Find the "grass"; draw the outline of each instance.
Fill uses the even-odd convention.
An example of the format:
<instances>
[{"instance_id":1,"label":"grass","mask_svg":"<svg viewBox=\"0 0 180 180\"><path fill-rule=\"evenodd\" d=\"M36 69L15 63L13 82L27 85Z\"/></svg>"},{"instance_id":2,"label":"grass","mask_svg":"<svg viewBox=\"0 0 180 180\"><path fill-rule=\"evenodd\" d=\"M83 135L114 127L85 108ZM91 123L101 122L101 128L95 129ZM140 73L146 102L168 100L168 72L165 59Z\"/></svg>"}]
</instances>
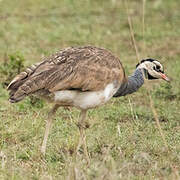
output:
<instances>
[{"instance_id":1,"label":"grass","mask_svg":"<svg viewBox=\"0 0 180 180\"><path fill-rule=\"evenodd\" d=\"M92 162L88 168L81 152L76 162L73 161L73 153L78 140L78 130L76 124L79 113L75 108L70 111L62 109L58 110L49 138L46 157L42 157L39 151L42 141L47 113L52 106L45 102L28 98L17 104L9 104L8 99L8 93L4 87L10 81L9 76L13 76L17 69L12 60L22 59L24 65L26 66L39 61L43 57L65 47L91 44L109 49L120 58L128 75L132 73L138 61L131 40L124 1L108 0L81 0L75 1L71 0L53 1L13 0L0 0L0 62L1 66L0 75L0 161L0 179L94 179L180 179L180 103L180 83L179 79L180 65L180 53L179 49L180 33L180 23L179 18L180 4L179 0L166 0L146 1L145 8L145 29L143 38L142 21L142 1L133 0L129 2L129 12L132 19L134 33L141 58L148 57L157 58L164 64L166 73L174 80L170 84L160 81L147 82L136 94L112 100L105 106L89 111L88 117L90 126L86 131L88 148ZM169 150L166 149L152 112L146 90L150 90L152 98Z\"/></svg>"}]
</instances>

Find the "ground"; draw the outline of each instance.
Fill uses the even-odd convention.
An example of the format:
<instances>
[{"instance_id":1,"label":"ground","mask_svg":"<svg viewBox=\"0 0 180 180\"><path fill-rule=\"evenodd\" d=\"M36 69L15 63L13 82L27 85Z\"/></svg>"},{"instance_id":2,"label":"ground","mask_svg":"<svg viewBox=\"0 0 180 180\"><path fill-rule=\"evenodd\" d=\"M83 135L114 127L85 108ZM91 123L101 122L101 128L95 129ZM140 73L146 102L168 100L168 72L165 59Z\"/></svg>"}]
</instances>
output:
<instances>
[{"instance_id":1,"label":"ground","mask_svg":"<svg viewBox=\"0 0 180 180\"><path fill-rule=\"evenodd\" d=\"M91 179L171 179L180 179L180 83L179 79L180 69L180 13L180 0L154 0L150 1L136 0L127 1L123 0L64 0L60 1L56 0L51 1L47 0L18 0L0 0L0 88L0 179ZM41 58L68 46L77 46L89 44L106 48L110 50L121 59L127 75L131 74L138 62L129 29L127 9L132 22L134 35L141 59L148 57L156 58L164 65L165 71L172 79L170 84L163 81L148 82L137 92L132 95L113 99L105 106L89 111L88 117L90 127L86 130L88 150L90 155L91 163L87 166L83 153L80 149L76 162L73 158L79 135L77 125L79 111L75 109L68 110L62 109L58 111L49 137L46 156L44 157L39 153L44 133L47 114L52 105L40 100L28 98L17 104L9 104L8 99L7 84L18 71L25 67L41 60ZM144 5L144 29L143 26L143 1ZM157 123L158 118L163 136ZM150 103L150 98L154 104Z\"/></svg>"}]
</instances>

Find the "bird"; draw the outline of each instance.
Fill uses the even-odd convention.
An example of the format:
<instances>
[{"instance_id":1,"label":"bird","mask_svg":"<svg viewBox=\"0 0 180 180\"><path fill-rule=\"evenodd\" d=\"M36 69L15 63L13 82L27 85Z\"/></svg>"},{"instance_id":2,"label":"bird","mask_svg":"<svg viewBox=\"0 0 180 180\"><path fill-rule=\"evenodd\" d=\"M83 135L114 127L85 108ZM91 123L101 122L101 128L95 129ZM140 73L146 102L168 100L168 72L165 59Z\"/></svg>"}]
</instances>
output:
<instances>
[{"instance_id":1,"label":"bird","mask_svg":"<svg viewBox=\"0 0 180 180\"><path fill-rule=\"evenodd\" d=\"M22 100L29 95L34 95L44 99L53 104L53 107L49 113L46 124L45 132L41 149L42 154L45 155L47 142L49 133L55 113L59 107L74 107L80 110L80 114L78 124L80 134L77 149L82 145L86 157L89 158L85 138L85 121L88 110L103 105L108 102L111 98L115 98L136 92L143 84L145 80L162 79L169 82L171 80L165 75L163 65L158 60L150 58L141 60L136 66L134 73L128 77L126 75L122 64L119 58L111 53L112 52L103 48L87 45L89 46L75 47L69 47L61 50L49 56L44 58L41 62L34 64L16 76L10 83L7 88L9 92L9 101L12 103L16 103Z\"/></svg>"}]
</instances>

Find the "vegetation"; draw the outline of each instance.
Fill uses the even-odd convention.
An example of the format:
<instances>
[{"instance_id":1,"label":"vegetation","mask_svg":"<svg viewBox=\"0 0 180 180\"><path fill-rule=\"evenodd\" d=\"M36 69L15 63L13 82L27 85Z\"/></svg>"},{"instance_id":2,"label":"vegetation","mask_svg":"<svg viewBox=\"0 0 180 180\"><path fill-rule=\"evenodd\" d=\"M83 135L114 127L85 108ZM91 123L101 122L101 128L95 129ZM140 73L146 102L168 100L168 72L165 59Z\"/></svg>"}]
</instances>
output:
<instances>
[{"instance_id":1,"label":"vegetation","mask_svg":"<svg viewBox=\"0 0 180 180\"><path fill-rule=\"evenodd\" d=\"M15 180L24 179L121 179L180 179L180 96L180 83L179 79L180 69L180 53L179 49L180 35L180 0L165 0L143 1L131 0L128 4L128 11L132 21L134 34L137 45L141 58L150 57L159 59L165 66L165 71L172 79L171 85L161 81L148 82L136 93L130 96L112 99L107 105L90 111L88 115L90 127L86 130L88 150L90 155L91 163L88 167L80 149L76 162L73 158L79 135L77 125L79 111L75 109L67 110L59 108L49 138L46 157L41 156L40 149L44 133L47 114L52 105L40 100L28 98L17 104L9 104L8 99L8 94L6 87L12 77L26 66L39 61L43 57L65 47L91 44L109 49L120 58L126 70L127 74L132 73L138 61L131 39L125 4L125 0L60 0L42 0L13 0L0 0L0 7L0 108L0 179L11 179ZM150 106L149 91L151 96L165 139L161 135ZM143 2L145 2L145 24L143 33ZM168 147L164 146L166 141Z\"/></svg>"}]
</instances>

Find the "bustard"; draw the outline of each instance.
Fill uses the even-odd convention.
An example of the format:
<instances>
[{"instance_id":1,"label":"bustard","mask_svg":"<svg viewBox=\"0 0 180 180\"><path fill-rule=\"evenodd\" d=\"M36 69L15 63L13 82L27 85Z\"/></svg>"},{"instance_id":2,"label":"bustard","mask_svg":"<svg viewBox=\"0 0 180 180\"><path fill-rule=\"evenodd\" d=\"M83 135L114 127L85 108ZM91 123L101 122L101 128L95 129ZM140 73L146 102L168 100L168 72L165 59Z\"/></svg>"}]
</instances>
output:
<instances>
[{"instance_id":1,"label":"bustard","mask_svg":"<svg viewBox=\"0 0 180 180\"><path fill-rule=\"evenodd\" d=\"M119 59L106 49L90 46L83 47L72 47L62 50L47 58L46 58L41 62L33 65L15 77L8 86L10 97L9 99L11 103L15 103L30 95L34 94L46 99L50 102L54 103L54 107L50 112L47 120L45 133L41 149L41 153L45 154L47 141L50 128L52 123L53 116L59 106L72 106L81 110L79 121L80 126L79 127L80 132L79 145L83 145L84 153L88 156L85 143L84 122L86 116L87 110L104 104L113 97L125 96L126 94L130 94L138 90L144 83L144 78L151 79L162 79L169 81L168 77L164 74L163 67L158 60L150 59L143 60L138 64L137 64L135 72L128 79L126 76L122 65Z\"/></svg>"}]
</instances>

